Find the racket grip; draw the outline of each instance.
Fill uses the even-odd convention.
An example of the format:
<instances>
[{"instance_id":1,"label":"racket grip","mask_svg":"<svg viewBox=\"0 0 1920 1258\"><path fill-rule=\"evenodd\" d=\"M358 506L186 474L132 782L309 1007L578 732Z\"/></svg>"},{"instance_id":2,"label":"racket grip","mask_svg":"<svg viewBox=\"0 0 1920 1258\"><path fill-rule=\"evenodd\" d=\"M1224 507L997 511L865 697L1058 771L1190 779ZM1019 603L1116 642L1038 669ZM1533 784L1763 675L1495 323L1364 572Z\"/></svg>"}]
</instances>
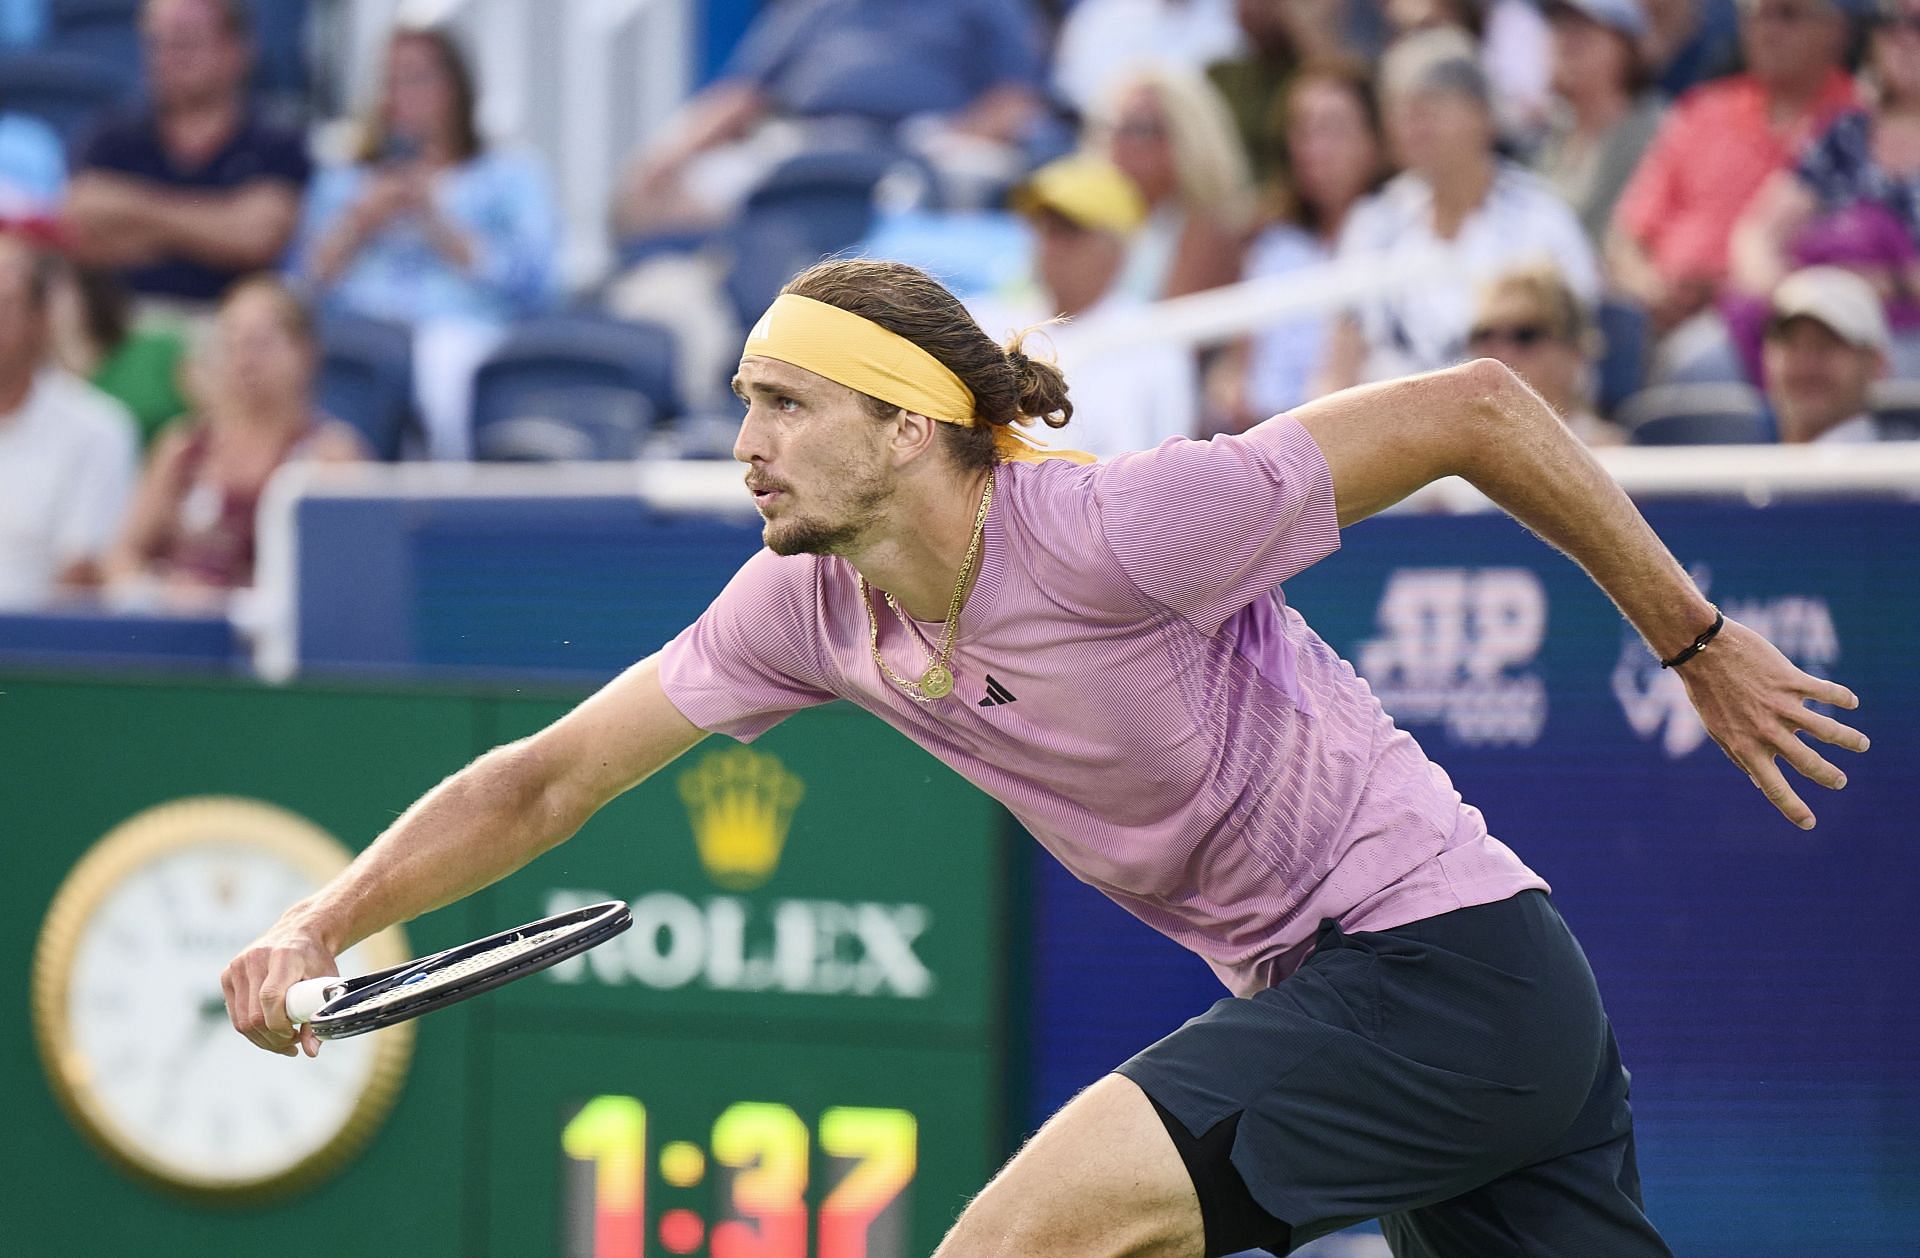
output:
<instances>
[{"instance_id":1,"label":"racket grip","mask_svg":"<svg viewBox=\"0 0 1920 1258\"><path fill-rule=\"evenodd\" d=\"M343 985L338 977L322 977L298 981L290 987L286 994L285 1001L287 1015L290 1021L296 1024L304 1024L310 1022L321 1007L334 996Z\"/></svg>"}]
</instances>

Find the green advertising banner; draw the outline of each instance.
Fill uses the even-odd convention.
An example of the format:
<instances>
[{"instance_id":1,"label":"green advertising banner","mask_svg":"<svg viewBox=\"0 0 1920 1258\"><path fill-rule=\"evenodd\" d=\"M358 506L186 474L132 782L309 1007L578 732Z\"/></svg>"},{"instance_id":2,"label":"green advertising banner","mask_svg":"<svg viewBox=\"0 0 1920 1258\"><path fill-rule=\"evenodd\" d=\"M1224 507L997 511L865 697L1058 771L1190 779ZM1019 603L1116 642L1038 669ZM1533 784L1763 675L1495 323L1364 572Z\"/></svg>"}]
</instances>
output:
<instances>
[{"instance_id":1,"label":"green advertising banner","mask_svg":"<svg viewBox=\"0 0 1920 1258\"><path fill-rule=\"evenodd\" d=\"M347 857L434 783L492 745L538 729L573 699L0 677L0 832L14 856L1 916L17 1009L36 1008L0 1033L0 1065L14 1101L2 1229L19 1253L299 1251L301 1235L337 1236L341 1219L381 1219L381 1250L413 1254L881 1258L927 1252L1004 1151L1009 874L1005 815L945 768L870 718L840 707L801 715L749 748L714 738L606 809L574 838L511 879L406 928L415 954L584 902L617 897L634 905L635 928L586 957L416 1023L413 1045L363 1069L356 1048L393 1032L327 1046L316 1063L252 1051L225 1026L217 969L301 889L303 843Z\"/></svg>"}]
</instances>

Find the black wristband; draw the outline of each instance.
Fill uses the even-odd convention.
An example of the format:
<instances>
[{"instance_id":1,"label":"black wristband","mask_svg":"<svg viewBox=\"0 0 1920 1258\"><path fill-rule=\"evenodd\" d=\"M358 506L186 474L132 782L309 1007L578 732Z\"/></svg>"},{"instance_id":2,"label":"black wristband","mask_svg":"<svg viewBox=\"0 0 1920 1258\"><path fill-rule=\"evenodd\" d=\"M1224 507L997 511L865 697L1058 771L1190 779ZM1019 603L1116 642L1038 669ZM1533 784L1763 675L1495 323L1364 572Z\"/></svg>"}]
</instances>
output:
<instances>
[{"instance_id":1,"label":"black wristband","mask_svg":"<svg viewBox=\"0 0 1920 1258\"><path fill-rule=\"evenodd\" d=\"M1703 651L1725 625L1725 615L1716 608L1716 618L1713 624L1696 638L1693 642L1670 659L1661 660L1662 669L1676 668L1684 664Z\"/></svg>"}]
</instances>

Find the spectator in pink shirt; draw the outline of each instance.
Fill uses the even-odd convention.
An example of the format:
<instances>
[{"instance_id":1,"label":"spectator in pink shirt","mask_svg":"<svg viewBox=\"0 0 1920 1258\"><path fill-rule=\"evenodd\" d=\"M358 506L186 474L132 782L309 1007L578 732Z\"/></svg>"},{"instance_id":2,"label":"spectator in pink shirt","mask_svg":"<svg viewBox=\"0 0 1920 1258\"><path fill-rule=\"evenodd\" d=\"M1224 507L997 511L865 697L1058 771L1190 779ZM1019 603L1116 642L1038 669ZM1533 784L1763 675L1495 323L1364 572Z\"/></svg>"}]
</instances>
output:
<instances>
[{"instance_id":1,"label":"spectator in pink shirt","mask_svg":"<svg viewBox=\"0 0 1920 1258\"><path fill-rule=\"evenodd\" d=\"M1647 307L1657 332L1666 333L1709 308L1728 276L1730 242L1734 225L1760 187L1841 113L1857 104L1856 89L1841 64L1849 33L1848 18L1831 0L1742 0L1741 36L1748 72L1693 88L1676 103L1627 187L1616 210L1607 250L1612 287Z\"/></svg>"}]
</instances>

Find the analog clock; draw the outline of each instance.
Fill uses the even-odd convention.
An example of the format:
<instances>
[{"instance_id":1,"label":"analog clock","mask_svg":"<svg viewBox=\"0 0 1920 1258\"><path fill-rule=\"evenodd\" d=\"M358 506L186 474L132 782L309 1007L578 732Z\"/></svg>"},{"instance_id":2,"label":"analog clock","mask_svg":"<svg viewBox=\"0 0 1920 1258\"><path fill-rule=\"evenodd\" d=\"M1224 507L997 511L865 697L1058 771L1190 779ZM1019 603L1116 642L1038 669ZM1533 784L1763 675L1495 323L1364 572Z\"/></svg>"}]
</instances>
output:
<instances>
[{"instance_id":1,"label":"analog clock","mask_svg":"<svg viewBox=\"0 0 1920 1258\"><path fill-rule=\"evenodd\" d=\"M219 981L226 962L273 923L285 906L318 888L347 864L352 853L312 823L270 803L208 796L165 804L140 813L111 831L71 871L46 914L34 960L32 1009L37 1041L52 1086L71 1119L102 1151L137 1174L178 1189L211 1195L268 1193L307 1184L342 1163L372 1135L397 1095L411 1049L412 1025L326 1045L318 1058L287 1058L260 1051L232 1030ZM405 937L393 929L366 941L340 958L343 973L362 973L407 959Z\"/></svg>"}]
</instances>

